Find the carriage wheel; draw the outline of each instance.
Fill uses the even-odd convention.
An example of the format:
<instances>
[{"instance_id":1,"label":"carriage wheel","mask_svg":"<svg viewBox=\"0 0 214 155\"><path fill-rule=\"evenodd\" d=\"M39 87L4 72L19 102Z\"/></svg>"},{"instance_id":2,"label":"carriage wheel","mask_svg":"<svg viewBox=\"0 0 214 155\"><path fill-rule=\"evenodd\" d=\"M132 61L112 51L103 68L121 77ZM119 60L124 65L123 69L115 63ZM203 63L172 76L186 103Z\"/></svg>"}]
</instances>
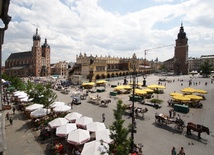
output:
<instances>
[{"instance_id":1,"label":"carriage wheel","mask_svg":"<svg viewBox=\"0 0 214 155\"><path fill-rule=\"evenodd\" d=\"M159 119L157 118L156 117L155 122L157 125L162 125L163 122Z\"/></svg>"}]
</instances>

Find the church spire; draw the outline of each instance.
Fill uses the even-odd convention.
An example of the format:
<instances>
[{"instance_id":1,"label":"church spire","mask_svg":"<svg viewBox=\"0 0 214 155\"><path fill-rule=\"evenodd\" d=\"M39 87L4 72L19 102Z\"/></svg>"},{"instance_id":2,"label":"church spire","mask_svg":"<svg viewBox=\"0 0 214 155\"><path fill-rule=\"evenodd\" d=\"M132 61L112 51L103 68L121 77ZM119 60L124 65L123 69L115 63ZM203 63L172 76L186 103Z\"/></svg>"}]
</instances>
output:
<instances>
[{"instance_id":1,"label":"church spire","mask_svg":"<svg viewBox=\"0 0 214 155\"><path fill-rule=\"evenodd\" d=\"M40 35L38 33L38 28L36 28L36 33L33 37L33 41L37 41L36 40L40 41L41 39Z\"/></svg>"}]
</instances>

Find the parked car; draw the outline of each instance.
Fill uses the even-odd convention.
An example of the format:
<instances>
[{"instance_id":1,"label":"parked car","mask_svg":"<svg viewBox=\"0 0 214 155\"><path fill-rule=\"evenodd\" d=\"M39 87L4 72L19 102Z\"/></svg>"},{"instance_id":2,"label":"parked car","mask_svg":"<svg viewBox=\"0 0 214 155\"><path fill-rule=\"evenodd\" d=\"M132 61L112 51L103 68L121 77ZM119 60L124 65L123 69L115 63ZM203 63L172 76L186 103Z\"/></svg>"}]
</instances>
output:
<instances>
[{"instance_id":1,"label":"parked car","mask_svg":"<svg viewBox=\"0 0 214 155\"><path fill-rule=\"evenodd\" d=\"M77 105L81 104L81 100L80 97L75 96L74 98L73 96L72 103L73 104Z\"/></svg>"}]
</instances>

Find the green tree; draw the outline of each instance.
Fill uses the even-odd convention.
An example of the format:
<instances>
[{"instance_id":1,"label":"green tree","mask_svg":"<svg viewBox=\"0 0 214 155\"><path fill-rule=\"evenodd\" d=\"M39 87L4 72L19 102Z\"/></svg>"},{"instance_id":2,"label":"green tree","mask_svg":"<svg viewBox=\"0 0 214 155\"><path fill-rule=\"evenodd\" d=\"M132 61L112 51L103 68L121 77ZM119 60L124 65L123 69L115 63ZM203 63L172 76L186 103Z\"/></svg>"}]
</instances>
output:
<instances>
[{"instance_id":1,"label":"green tree","mask_svg":"<svg viewBox=\"0 0 214 155\"><path fill-rule=\"evenodd\" d=\"M201 68L201 73L204 77L208 77L209 74L210 76L212 69L213 69L212 64L209 63L209 61L205 61L202 65L201 63L200 70Z\"/></svg>"},{"instance_id":2,"label":"green tree","mask_svg":"<svg viewBox=\"0 0 214 155\"><path fill-rule=\"evenodd\" d=\"M8 81L9 81L11 86L15 87L15 89L20 90L25 90L26 88L25 82L20 78L18 77L12 77L5 75L7 74L2 74L2 78Z\"/></svg>"},{"instance_id":3,"label":"green tree","mask_svg":"<svg viewBox=\"0 0 214 155\"><path fill-rule=\"evenodd\" d=\"M56 92L55 94L51 88L50 84L43 85L41 84L33 84L30 82L28 82L27 87L28 91L27 89L28 95L31 97L29 98L33 98L33 101L34 103L43 104L45 108L49 108L50 104L51 104L55 101L57 97Z\"/></svg>"},{"instance_id":4,"label":"green tree","mask_svg":"<svg viewBox=\"0 0 214 155\"><path fill-rule=\"evenodd\" d=\"M122 104L122 100L118 100L117 107L117 108L114 112L115 121L114 121L112 126L110 126L110 132L111 130L110 138L112 138L114 142L113 144L110 144L110 152L111 154L124 155L128 155L130 150L130 140L128 138L129 131L128 129L123 127L124 121L126 121L122 119L122 115L124 114L125 110L124 106Z\"/></svg>"}]
</instances>

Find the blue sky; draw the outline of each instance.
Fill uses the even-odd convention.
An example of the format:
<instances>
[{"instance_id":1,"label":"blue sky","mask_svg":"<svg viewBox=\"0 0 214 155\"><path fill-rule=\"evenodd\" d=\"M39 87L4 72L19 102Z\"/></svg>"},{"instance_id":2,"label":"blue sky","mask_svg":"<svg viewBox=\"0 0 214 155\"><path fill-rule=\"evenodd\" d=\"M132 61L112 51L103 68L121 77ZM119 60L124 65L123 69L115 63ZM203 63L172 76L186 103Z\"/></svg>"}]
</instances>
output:
<instances>
[{"instance_id":1,"label":"blue sky","mask_svg":"<svg viewBox=\"0 0 214 155\"><path fill-rule=\"evenodd\" d=\"M146 59L151 60L157 58L162 61L172 58L174 54L174 46L170 46L156 49L153 48L174 44L182 21L188 38L189 50L189 57L199 57L203 54L209 55L213 54L214 44L214 8L214 0L206 0L202 1L198 0L50 0L46 1L42 0L11 0L9 10L9 15L12 16L12 20L9 24L9 27L5 34L3 49L3 63L8 58L11 53L27 51L31 50L33 44L32 37L35 33L38 27L41 38L41 44L43 44L46 37L51 49L51 63L55 63L59 61L76 61L76 55L83 53L90 55L105 56L110 55L113 57L131 57L135 52L138 58L144 58L144 50L152 48L153 50L148 51Z\"/></svg>"}]
</instances>

